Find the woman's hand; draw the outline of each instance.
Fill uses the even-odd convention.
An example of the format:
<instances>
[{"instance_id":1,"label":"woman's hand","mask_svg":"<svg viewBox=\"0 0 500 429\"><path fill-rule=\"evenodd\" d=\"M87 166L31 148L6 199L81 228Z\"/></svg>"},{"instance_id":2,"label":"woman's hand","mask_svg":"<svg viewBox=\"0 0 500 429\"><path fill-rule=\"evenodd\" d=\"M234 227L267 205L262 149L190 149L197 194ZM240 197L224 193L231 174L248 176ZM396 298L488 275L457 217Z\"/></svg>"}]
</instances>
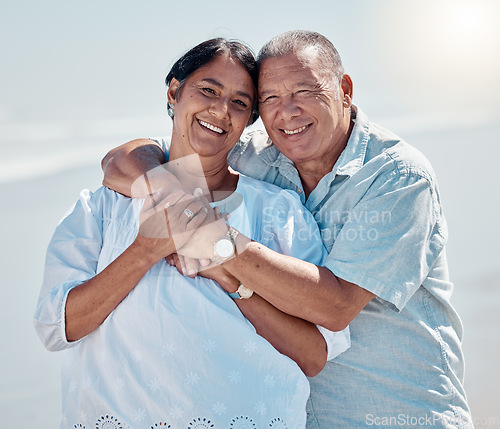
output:
<instances>
[{"instance_id":1,"label":"woman's hand","mask_svg":"<svg viewBox=\"0 0 500 429\"><path fill-rule=\"evenodd\" d=\"M146 198L140 216L139 232L133 245L140 247L156 262L169 255L180 250L207 217L208 211L202 202L196 200L193 196L177 190L164 197L161 189Z\"/></svg>"},{"instance_id":2,"label":"woman's hand","mask_svg":"<svg viewBox=\"0 0 500 429\"><path fill-rule=\"evenodd\" d=\"M217 208L212 209L206 197L202 194L200 189L196 189L194 195L198 201L202 203L204 207L210 207L207 212L207 215L203 222L185 244L181 247L177 246L177 253L187 258L205 260L210 260L214 255L214 246L217 241L226 234L229 228L226 223L227 217L220 214Z\"/></svg>"}]
</instances>

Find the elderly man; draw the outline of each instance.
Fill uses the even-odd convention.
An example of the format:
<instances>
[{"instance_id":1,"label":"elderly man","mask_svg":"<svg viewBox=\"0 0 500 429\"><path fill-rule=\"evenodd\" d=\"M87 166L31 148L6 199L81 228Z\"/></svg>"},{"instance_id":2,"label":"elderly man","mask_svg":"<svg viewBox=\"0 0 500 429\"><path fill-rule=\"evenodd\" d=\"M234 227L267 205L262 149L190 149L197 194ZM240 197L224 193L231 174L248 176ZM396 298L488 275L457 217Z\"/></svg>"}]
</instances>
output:
<instances>
[{"instance_id":1,"label":"elderly man","mask_svg":"<svg viewBox=\"0 0 500 429\"><path fill-rule=\"evenodd\" d=\"M454 286L449 282L445 251L447 232L435 176L427 160L415 149L390 132L370 122L362 111L352 104L352 80L344 72L340 57L330 41L315 32L292 31L273 38L260 50L259 109L266 130L247 133L229 155L230 164L240 172L297 192L318 223L329 255L321 267L276 253L257 243L249 242L238 256L223 263L225 270L245 285L283 311L336 331L351 325L352 347L326 366L319 375L311 379L311 394L308 413L308 427L321 429L375 427L473 427L463 387L462 325L449 300ZM123 193L130 193L130 183L141 173L165 161L163 153L151 140L133 141L108 154L103 163L106 173L105 184Z\"/></svg>"}]
</instances>

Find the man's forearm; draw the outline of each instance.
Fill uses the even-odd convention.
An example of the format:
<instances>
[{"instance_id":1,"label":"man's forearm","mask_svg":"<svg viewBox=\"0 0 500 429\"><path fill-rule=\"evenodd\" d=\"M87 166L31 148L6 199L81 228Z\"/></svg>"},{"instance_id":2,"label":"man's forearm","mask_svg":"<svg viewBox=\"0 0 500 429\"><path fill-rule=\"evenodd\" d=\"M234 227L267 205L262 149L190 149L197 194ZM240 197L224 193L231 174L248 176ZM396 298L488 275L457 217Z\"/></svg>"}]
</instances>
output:
<instances>
[{"instance_id":1,"label":"man's forearm","mask_svg":"<svg viewBox=\"0 0 500 429\"><path fill-rule=\"evenodd\" d=\"M165 162L165 158L163 152L159 146L151 140L145 139L137 139L124 144L113 149L103 158L101 164L104 174L103 185L124 195L131 197L144 197L157 189L151 189L155 184L143 179L145 173L157 168ZM173 189L166 189L167 193L175 189L176 177L167 172L171 177L164 181ZM132 193L132 186L135 182L135 185Z\"/></svg>"},{"instance_id":2,"label":"man's forearm","mask_svg":"<svg viewBox=\"0 0 500 429\"><path fill-rule=\"evenodd\" d=\"M279 254L256 242L250 242L245 245L245 251L223 264L225 269L249 288L253 290L281 311L334 331L339 331L345 328L375 295L358 286L340 279L327 269L289 256Z\"/></svg>"},{"instance_id":3,"label":"man's forearm","mask_svg":"<svg viewBox=\"0 0 500 429\"><path fill-rule=\"evenodd\" d=\"M327 355L327 347L325 339L314 324L285 313L278 309L255 293L248 299L236 299L235 302L240 310L255 328L258 334L263 337L281 353L295 361L306 375L315 376L321 371L326 363ZM241 282L220 266L216 266L201 274L216 281L228 292L235 292Z\"/></svg>"}]
</instances>

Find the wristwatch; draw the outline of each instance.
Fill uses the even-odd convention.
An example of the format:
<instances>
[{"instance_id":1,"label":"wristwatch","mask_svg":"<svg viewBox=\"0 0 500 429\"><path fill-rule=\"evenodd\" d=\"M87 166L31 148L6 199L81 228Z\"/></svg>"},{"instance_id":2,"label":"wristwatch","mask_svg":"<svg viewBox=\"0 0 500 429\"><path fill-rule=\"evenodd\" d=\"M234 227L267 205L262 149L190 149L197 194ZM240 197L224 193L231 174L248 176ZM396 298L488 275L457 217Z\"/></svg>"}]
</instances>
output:
<instances>
[{"instance_id":1,"label":"wristwatch","mask_svg":"<svg viewBox=\"0 0 500 429\"><path fill-rule=\"evenodd\" d=\"M239 232L235 229L233 227L229 227L227 233L221 238L215 242L214 247L214 256L212 259L215 264L220 264L231 258L235 253L235 240Z\"/></svg>"},{"instance_id":2,"label":"wristwatch","mask_svg":"<svg viewBox=\"0 0 500 429\"><path fill-rule=\"evenodd\" d=\"M253 294L253 290L250 289L242 284L241 283L236 292L232 293L229 293L229 296L234 299L246 299L250 298Z\"/></svg>"}]
</instances>

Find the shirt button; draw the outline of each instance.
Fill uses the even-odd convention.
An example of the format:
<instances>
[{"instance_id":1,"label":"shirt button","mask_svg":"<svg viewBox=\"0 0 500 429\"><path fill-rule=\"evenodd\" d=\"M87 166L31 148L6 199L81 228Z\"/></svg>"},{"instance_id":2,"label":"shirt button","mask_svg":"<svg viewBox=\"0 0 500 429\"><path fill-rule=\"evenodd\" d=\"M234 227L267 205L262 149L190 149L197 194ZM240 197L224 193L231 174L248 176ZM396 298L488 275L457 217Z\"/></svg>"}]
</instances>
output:
<instances>
[{"instance_id":1,"label":"shirt button","mask_svg":"<svg viewBox=\"0 0 500 429\"><path fill-rule=\"evenodd\" d=\"M304 191L300 188L297 188L298 195L299 194L300 194Z\"/></svg>"}]
</instances>

